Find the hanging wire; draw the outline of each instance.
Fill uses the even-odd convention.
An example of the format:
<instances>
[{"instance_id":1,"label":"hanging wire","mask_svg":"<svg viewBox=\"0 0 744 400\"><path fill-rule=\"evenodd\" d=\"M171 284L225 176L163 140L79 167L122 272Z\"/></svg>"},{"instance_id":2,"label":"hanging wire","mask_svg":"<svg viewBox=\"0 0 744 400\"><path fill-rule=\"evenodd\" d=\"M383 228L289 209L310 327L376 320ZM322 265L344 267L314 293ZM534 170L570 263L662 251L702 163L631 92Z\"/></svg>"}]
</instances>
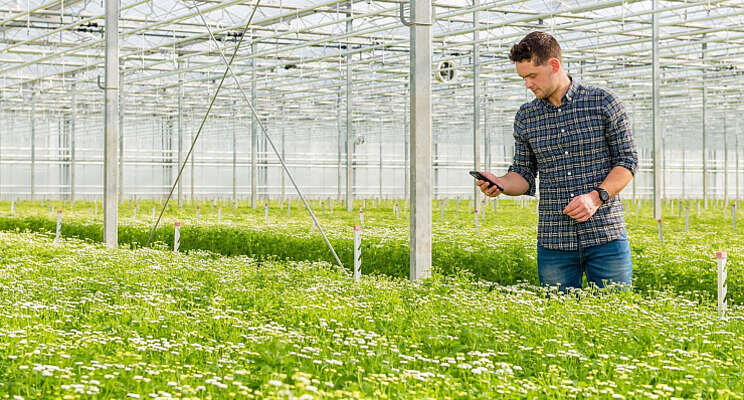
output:
<instances>
[{"instance_id":1,"label":"hanging wire","mask_svg":"<svg viewBox=\"0 0 744 400\"><path fill-rule=\"evenodd\" d=\"M246 33L260 4L261 0L258 0L251 13L247 22L243 28L243 30L237 45L236 45L227 67L225 70L215 93L212 97L210 103L198 129L183 163L179 168L179 172L175 181L165 201L157 219L150 232L147 243L148 247L152 241L155 231L161 220L170 199L181 177L183 170L193 151L195 144L203 129L221 88L227 76L230 66L236 57L238 51Z\"/></svg>"},{"instance_id":2,"label":"hanging wire","mask_svg":"<svg viewBox=\"0 0 744 400\"><path fill-rule=\"evenodd\" d=\"M317 226L325 242L339 266L344 267L316 217L310 205L306 200L295 181L293 176L286 165L282 156L279 152L270 136L269 136L266 128L252 103L243 89L237 76L231 68L231 63L228 63L221 48L217 44L217 42L209 25L196 4L194 6L208 31L211 39L216 45L221 57L233 79L244 100L248 105L252 113L260 127L262 132L274 151L281 164L284 171L287 175L316 226Z\"/></svg>"}]
</instances>

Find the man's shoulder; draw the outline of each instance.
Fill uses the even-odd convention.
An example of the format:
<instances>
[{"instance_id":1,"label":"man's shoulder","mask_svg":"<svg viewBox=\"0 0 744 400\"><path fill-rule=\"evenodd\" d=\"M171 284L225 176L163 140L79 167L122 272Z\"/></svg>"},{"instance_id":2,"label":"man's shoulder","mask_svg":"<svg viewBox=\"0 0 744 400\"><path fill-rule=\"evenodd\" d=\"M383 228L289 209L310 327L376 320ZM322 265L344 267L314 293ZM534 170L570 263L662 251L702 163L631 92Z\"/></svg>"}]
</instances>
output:
<instances>
[{"instance_id":1,"label":"man's shoulder","mask_svg":"<svg viewBox=\"0 0 744 400\"><path fill-rule=\"evenodd\" d=\"M598 101L604 103L610 103L616 100L617 98L614 93L607 89L596 86L589 85L579 82L577 84L577 88L578 98L585 100L592 101Z\"/></svg>"}]
</instances>

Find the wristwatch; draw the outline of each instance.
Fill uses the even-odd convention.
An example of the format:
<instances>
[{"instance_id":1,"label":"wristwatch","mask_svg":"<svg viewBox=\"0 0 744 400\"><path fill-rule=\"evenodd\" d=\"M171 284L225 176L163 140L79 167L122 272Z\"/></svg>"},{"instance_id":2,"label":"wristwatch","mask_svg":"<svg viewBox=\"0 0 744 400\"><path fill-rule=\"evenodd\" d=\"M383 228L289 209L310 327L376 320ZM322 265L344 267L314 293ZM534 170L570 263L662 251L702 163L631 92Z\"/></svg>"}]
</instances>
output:
<instances>
[{"instance_id":1,"label":"wristwatch","mask_svg":"<svg viewBox=\"0 0 744 400\"><path fill-rule=\"evenodd\" d=\"M609 199L610 197L608 192L604 189L600 187L597 187L593 189L593 190L598 192L600 200L602 201L602 204L606 203Z\"/></svg>"}]
</instances>

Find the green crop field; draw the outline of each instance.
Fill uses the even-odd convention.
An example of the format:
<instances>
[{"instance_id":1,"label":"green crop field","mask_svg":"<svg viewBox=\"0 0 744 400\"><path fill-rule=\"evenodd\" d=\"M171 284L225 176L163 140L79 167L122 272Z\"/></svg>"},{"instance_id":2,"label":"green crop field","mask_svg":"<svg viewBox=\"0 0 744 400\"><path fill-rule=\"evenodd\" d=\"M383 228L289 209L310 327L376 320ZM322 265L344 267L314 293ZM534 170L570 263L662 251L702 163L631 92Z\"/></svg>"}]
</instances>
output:
<instances>
[{"instance_id":1,"label":"green crop field","mask_svg":"<svg viewBox=\"0 0 744 400\"><path fill-rule=\"evenodd\" d=\"M689 233L675 205L665 209L663 246L647 203L637 211L631 204L627 217L635 270L633 293L601 293L589 289L567 297L536 287L535 239L537 218L534 205L502 200L495 211L490 204L476 231L474 217L465 202L448 201L442 221L438 203L434 208L434 277L414 284L407 281L407 214L393 215L391 202L366 204L361 280L355 283L348 270L338 268L306 213L295 202L290 212L273 202L266 223L263 207L253 211L242 202L236 213L225 203L218 223L217 210L202 202L197 223L194 205L170 208L152 246L144 247L151 224L152 203L141 203L136 220L130 203L121 204L120 250L108 250L100 245L101 217L92 203L62 204L18 203L12 216L8 201L0 205L0 239L0 398L371 398L681 398L740 399L744 390L744 287L741 256L744 239L718 205L698 212L691 206ZM359 215L312 202L318 216L347 269L352 259L352 226L359 223ZM729 320L719 319L716 307L715 251L728 251ZM62 241L54 244L55 216L50 207L63 210ZM179 253L171 251L175 219L183 222Z\"/></svg>"}]
</instances>

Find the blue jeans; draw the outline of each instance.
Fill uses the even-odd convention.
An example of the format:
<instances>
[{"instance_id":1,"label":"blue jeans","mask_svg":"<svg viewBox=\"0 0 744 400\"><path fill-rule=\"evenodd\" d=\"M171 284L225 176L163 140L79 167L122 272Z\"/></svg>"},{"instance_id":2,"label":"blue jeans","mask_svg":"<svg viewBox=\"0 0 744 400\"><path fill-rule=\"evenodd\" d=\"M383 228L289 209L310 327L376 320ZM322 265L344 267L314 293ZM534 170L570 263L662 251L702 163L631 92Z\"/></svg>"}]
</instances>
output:
<instances>
[{"instance_id":1,"label":"blue jeans","mask_svg":"<svg viewBox=\"0 0 744 400\"><path fill-rule=\"evenodd\" d=\"M605 244L585 248L581 248L577 251L567 251L553 250L538 246L537 252L538 272L540 283L544 286L558 286L561 291L566 292L568 288L582 288L582 273L586 273L587 281L594 284L601 289L611 283L624 285L628 287L632 286L632 264L629 244L626 233L624 231L621 237Z\"/></svg>"}]
</instances>

